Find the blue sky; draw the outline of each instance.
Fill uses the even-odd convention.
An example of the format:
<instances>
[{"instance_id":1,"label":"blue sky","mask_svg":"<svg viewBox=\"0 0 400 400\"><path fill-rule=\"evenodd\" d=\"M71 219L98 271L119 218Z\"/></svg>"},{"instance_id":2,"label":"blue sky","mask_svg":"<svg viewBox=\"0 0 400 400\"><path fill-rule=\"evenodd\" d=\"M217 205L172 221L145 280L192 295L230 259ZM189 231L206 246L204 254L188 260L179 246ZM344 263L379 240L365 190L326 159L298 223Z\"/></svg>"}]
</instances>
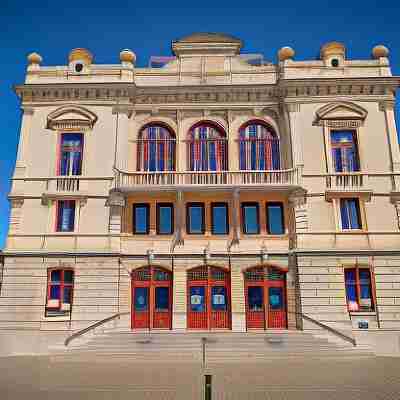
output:
<instances>
[{"instance_id":1,"label":"blue sky","mask_svg":"<svg viewBox=\"0 0 400 400\"><path fill-rule=\"evenodd\" d=\"M194 32L225 32L242 39L245 43L243 53L264 53L266 60L276 61L276 51L287 44L296 50L296 59L315 59L324 43L334 40L341 41L346 45L348 57L358 59L369 58L373 46L381 43L389 47L393 74L400 75L400 30L398 21L400 8L395 1L317 1L253 2L244 1L242 7L225 0L204 0L195 5L188 5L188 1L150 2L128 1L108 2L87 0L80 2L59 2L2 0L0 16L0 47L1 51L0 106L1 140L0 171L0 248L2 248L7 229L9 209L7 197L10 186L9 181L13 171L20 125L20 110L18 100L12 89L12 85L22 83L24 79L27 54L35 50L42 55L44 65L66 65L69 51L76 47L86 47L93 53L96 63L118 63L119 50L130 47L136 54L138 66L146 66L151 55L170 55L171 41Z\"/></svg>"}]
</instances>

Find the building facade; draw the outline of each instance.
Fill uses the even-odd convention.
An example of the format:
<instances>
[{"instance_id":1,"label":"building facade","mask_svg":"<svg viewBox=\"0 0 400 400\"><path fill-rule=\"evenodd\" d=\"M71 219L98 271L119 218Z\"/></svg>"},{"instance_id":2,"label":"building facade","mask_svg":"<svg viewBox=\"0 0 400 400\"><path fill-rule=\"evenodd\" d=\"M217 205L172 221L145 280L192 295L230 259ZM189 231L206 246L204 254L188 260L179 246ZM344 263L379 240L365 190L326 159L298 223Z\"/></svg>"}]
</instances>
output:
<instances>
[{"instance_id":1,"label":"building facade","mask_svg":"<svg viewBox=\"0 0 400 400\"><path fill-rule=\"evenodd\" d=\"M0 331L27 331L32 338L54 331L64 336L119 313L118 328L134 330L212 331L216 330L241 331L277 329L314 329L316 321L345 332L400 331L400 155L394 115L395 96L400 79L392 76L386 47L376 45L369 60L349 60L344 46L336 41L323 46L318 60L296 61L291 47L281 48L276 65L265 61L261 56L241 54L242 41L220 34L194 34L172 43L173 57L153 57L148 68L135 67L136 55L130 50L121 51L119 64L97 65L86 49L72 49L66 66L43 66L40 54L29 54L25 84L15 86L23 108L18 154L9 197L11 204L10 224L3 260L0 300Z\"/></svg>"}]
</instances>

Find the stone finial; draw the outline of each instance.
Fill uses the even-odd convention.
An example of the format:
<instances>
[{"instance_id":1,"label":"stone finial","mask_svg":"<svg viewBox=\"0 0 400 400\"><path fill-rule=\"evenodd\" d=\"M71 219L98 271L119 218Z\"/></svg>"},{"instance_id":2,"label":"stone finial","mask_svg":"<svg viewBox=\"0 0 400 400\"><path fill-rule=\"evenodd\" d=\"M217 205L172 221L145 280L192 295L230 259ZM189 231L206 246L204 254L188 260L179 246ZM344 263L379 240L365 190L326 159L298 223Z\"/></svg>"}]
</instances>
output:
<instances>
[{"instance_id":1,"label":"stone finial","mask_svg":"<svg viewBox=\"0 0 400 400\"><path fill-rule=\"evenodd\" d=\"M74 48L69 54L69 58L68 58L70 63L76 61L83 61L85 65L89 65L91 64L93 60L93 56L87 49L81 48Z\"/></svg>"},{"instance_id":2,"label":"stone finial","mask_svg":"<svg viewBox=\"0 0 400 400\"><path fill-rule=\"evenodd\" d=\"M372 55L374 59L378 59L382 57L386 57L386 59L389 55L389 49L383 45L376 45L372 50Z\"/></svg>"},{"instance_id":3,"label":"stone finial","mask_svg":"<svg viewBox=\"0 0 400 400\"><path fill-rule=\"evenodd\" d=\"M120 60L121 62L135 64L136 60L136 56L134 52L129 49L124 49L120 52L119 57L120 55Z\"/></svg>"},{"instance_id":4,"label":"stone finial","mask_svg":"<svg viewBox=\"0 0 400 400\"><path fill-rule=\"evenodd\" d=\"M282 47L278 52L278 57L279 61L283 61L294 58L295 52L291 47L285 46L286 47Z\"/></svg>"},{"instance_id":5,"label":"stone finial","mask_svg":"<svg viewBox=\"0 0 400 400\"><path fill-rule=\"evenodd\" d=\"M331 56L341 56L344 60L346 50L345 46L341 43L337 42L329 42L322 46L320 51L320 55L321 59L326 59L330 57Z\"/></svg>"},{"instance_id":6,"label":"stone finial","mask_svg":"<svg viewBox=\"0 0 400 400\"><path fill-rule=\"evenodd\" d=\"M34 52L27 56L28 64L31 65L40 65L42 61L42 57L38 53Z\"/></svg>"}]
</instances>

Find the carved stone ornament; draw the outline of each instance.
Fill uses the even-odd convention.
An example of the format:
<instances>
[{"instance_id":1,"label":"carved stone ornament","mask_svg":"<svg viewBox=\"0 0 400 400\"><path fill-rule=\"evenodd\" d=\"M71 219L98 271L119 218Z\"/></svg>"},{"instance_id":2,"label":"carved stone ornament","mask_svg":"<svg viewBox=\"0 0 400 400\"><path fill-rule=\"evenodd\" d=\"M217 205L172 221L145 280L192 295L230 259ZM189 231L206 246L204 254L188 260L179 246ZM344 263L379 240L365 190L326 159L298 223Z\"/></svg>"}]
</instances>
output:
<instances>
[{"instance_id":1,"label":"carved stone ornament","mask_svg":"<svg viewBox=\"0 0 400 400\"><path fill-rule=\"evenodd\" d=\"M352 102L347 102L342 101L338 102L333 102L323 106L316 111L316 117L312 125L327 126L337 128L356 128L362 125L367 116L368 112L362 107Z\"/></svg>"},{"instance_id":2,"label":"carved stone ornament","mask_svg":"<svg viewBox=\"0 0 400 400\"><path fill-rule=\"evenodd\" d=\"M110 207L111 206L124 207L125 205L125 198L123 194L121 192L117 191L111 191L109 196L107 200L105 205Z\"/></svg>"},{"instance_id":3,"label":"carved stone ornament","mask_svg":"<svg viewBox=\"0 0 400 400\"><path fill-rule=\"evenodd\" d=\"M293 207L297 207L305 205L307 200L307 191L303 189L298 189L294 191L289 195L289 202Z\"/></svg>"},{"instance_id":4,"label":"carved stone ornament","mask_svg":"<svg viewBox=\"0 0 400 400\"><path fill-rule=\"evenodd\" d=\"M380 111L390 110L394 110L395 104L395 100L385 100L387 101L383 101L379 102L379 107Z\"/></svg>"}]
</instances>

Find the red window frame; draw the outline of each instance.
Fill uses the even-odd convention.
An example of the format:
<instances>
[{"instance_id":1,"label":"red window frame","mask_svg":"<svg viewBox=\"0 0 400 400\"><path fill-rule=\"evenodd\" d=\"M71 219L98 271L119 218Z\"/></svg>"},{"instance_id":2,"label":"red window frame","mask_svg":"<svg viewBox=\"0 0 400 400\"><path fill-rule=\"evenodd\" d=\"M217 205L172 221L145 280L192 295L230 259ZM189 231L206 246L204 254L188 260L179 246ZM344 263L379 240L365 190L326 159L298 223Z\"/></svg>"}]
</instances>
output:
<instances>
[{"instance_id":1,"label":"red window frame","mask_svg":"<svg viewBox=\"0 0 400 400\"><path fill-rule=\"evenodd\" d=\"M65 312L61 309L63 303L64 295L64 288L71 288L70 303L69 302L71 308L72 304L73 295L74 287L74 270L71 268L52 268L47 270L47 282L46 305L46 315L48 310L54 311L58 311L63 314L71 311ZM60 286L59 293L59 299L51 299L51 286ZM60 281L52 281L51 276L54 271L60 271ZM65 272L68 271L72 273L72 282L65 282ZM58 300L58 306L48 306L50 300Z\"/></svg>"},{"instance_id":2,"label":"red window frame","mask_svg":"<svg viewBox=\"0 0 400 400\"><path fill-rule=\"evenodd\" d=\"M367 311L374 312L376 309L376 296L375 277L371 268L367 266L355 266L351 267L344 267L344 278L345 288L346 304L349 312L369 312ZM359 272L361 270L368 270L370 277L370 284L371 298L372 304L369 310L363 309L361 307L361 301L360 303L361 295L361 290ZM356 281L355 285L356 297L356 301L358 306L358 310L354 310L350 308L349 303L347 296L347 292L346 287L347 285L346 280L346 276L345 271L355 270L355 275Z\"/></svg>"}]
</instances>

